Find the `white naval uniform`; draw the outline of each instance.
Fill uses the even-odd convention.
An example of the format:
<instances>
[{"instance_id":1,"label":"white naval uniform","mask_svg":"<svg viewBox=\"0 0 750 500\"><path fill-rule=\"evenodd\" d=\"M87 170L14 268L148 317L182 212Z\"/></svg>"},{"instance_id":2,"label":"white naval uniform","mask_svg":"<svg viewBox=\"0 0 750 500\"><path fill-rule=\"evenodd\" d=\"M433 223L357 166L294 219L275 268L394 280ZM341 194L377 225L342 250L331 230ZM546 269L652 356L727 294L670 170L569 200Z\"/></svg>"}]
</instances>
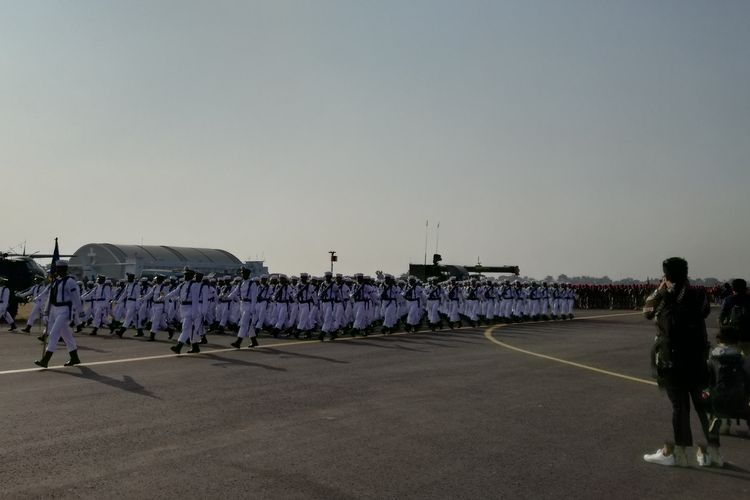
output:
<instances>
[{"instance_id":1,"label":"white naval uniform","mask_svg":"<svg viewBox=\"0 0 750 500\"><path fill-rule=\"evenodd\" d=\"M319 293L321 312L321 332L328 333L334 332L339 328L336 319L336 301L339 300L339 292L337 284L332 281L330 282L324 282L321 286Z\"/></svg>"},{"instance_id":2,"label":"white naval uniform","mask_svg":"<svg viewBox=\"0 0 750 500\"><path fill-rule=\"evenodd\" d=\"M461 290L459 285L453 284L447 294L447 299L449 302L448 311L449 321L453 323L454 322L458 322L461 320L460 315L460 311L463 299L463 294Z\"/></svg>"},{"instance_id":3,"label":"white naval uniform","mask_svg":"<svg viewBox=\"0 0 750 500\"><path fill-rule=\"evenodd\" d=\"M121 328L127 328L134 325L138 328L142 328L138 319L138 300L141 294L141 287L139 283L135 282L128 282L125 287L123 292L118 299L118 302L124 305L125 311L125 317Z\"/></svg>"},{"instance_id":4,"label":"white naval uniform","mask_svg":"<svg viewBox=\"0 0 750 500\"><path fill-rule=\"evenodd\" d=\"M4 285L0 285L0 318L4 319L10 325L14 324L14 319L7 310L9 305L10 295L10 289Z\"/></svg>"},{"instance_id":5,"label":"white naval uniform","mask_svg":"<svg viewBox=\"0 0 750 500\"><path fill-rule=\"evenodd\" d=\"M80 323L79 318L75 317L82 312L81 296L79 287L75 280L69 276L57 279L51 284L48 306L49 323L48 330L49 337L46 349L49 353L55 351L58 341L62 337L66 345L68 352L75 351L77 347L69 322Z\"/></svg>"},{"instance_id":6,"label":"white naval uniform","mask_svg":"<svg viewBox=\"0 0 750 500\"><path fill-rule=\"evenodd\" d=\"M150 312L151 327L149 332L156 333L161 330L165 330L167 326L165 307L165 295L167 295L168 287L165 283L154 283L142 300L147 303L151 303Z\"/></svg>"},{"instance_id":7,"label":"white naval uniform","mask_svg":"<svg viewBox=\"0 0 750 500\"><path fill-rule=\"evenodd\" d=\"M30 329L34 323L42 312L46 303L45 301L47 298L50 284L36 284L26 293L17 295L20 297L31 297L34 303L32 310L27 320L26 325ZM43 317L43 323L46 323L46 318Z\"/></svg>"},{"instance_id":8,"label":"white naval uniform","mask_svg":"<svg viewBox=\"0 0 750 500\"><path fill-rule=\"evenodd\" d=\"M100 328L104 322L109 313L110 303L112 299L112 289L111 285L107 283L101 284L97 283L95 287L88 293L93 302L92 314L93 318L92 325L95 328Z\"/></svg>"},{"instance_id":9,"label":"white naval uniform","mask_svg":"<svg viewBox=\"0 0 750 500\"><path fill-rule=\"evenodd\" d=\"M295 295L293 286L289 284L278 284L274 295L275 311L275 315L273 327L277 330L285 330L291 315L290 305L294 300L294 295Z\"/></svg>"},{"instance_id":10,"label":"white naval uniform","mask_svg":"<svg viewBox=\"0 0 750 500\"><path fill-rule=\"evenodd\" d=\"M338 293L335 302L335 312L336 328L337 330L347 326L347 312L346 310L350 296L351 291L350 287L343 282L339 283L336 283L338 289Z\"/></svg>"},{"instance_id":11,"label":"white naval uniform","mask_svg":"<svg viewBox=\"0 0 750 500\"><path fill-rule=\"evenodd\" d=\"M226 298L231 301L236 299L240 299L240 309L241 313L239 321L239 331L237 337L243 339L249 336L252 338L256 337L256 331L253 324L253 318L256 308L256 302L259 291L259 286L252 278L244 280L236 287L232 291Z\"/></svg>"},{"instance_id":12,"label":"white naval uniform","mask_svg":"<svg viewBox=\"0 0 750 500\"><path fill-rule=\"evenodd\" d=\"M372 299L373 287L365 283L358 284L354 285L354 289L351 293L351 299L353 302L353 328L357 330L364 330L370 326L371 322L371 315L368 306Z\"/></svg>"},{"instance_id":13,"label":"white naval uniform","mask_svg":"<svg viewBox=\"0 0 750 500\"><path fill-rule=\"evenodd\" d=\"M427 317L428 321L431 325L435 325L441 322L439 307L444 297L445 293L440 285L432 285L428 288L427 295Z\"/></svg>"},{"instance_id":14,"label":"white naval uniform","mask_svg":"<svg viewBox=\"0 0 750 500\"><path fill-rule=\"evenodd\" d=\"M300 283L296 293L298 310L297 327L298 331L306 332L314 330L316 325L315 318L315 304L317 297L316 291L312 283Z\"/></svg>"},{"instance_id":15,"label":"white naval uniform","mask_svg":"<svg viewBox=\"0 0 750 500\"><path fill-rule=\"evenodd\" d=\"M418 285L409 286L404 290L402 294L407 304L407 315L406 322L408 325L415 326L421 322L422 314L422 308L424 301L424 289Z\"/></svg>"},{"instance_id":16,"label":"white naval uniform","mask_svg":"<svg viewBox=\"0 0 750 500\"><path fill-rule=\"evenodd\" d=\"M272 296L272 285L262 283L258 285L258 292L256 300L255 311L253 323L256 330L264 329L269 302Z\"/></svg>"},{"instance_id":17,"label":"white naval uniform","mask_svg":"<svg viewBox=\"0 0 750 500\"><path fill-rule=\"evenodd\" d=\"M383 327L388 328L393 328L399 319L399 302L398 300L401 296L401 289L395 284L384 285L384 287L380 295L383 312Z\"/></svg>"},{"instance_id":18,"label":"white naval uniform","mask_svg":"<svg viewBox=\"0 0 750 500\"><path fill-rule=\"evenodd\" d=\"M192 342L199 342L200 338L193 338L194 322L200 320L200 311L199 296L201 283L192 280L183 282L167 295L166 298L176 298L178 302L180 314L182 321L182 330L177 342L184 344L189 340Z\"/></svg>"}]
</instances>

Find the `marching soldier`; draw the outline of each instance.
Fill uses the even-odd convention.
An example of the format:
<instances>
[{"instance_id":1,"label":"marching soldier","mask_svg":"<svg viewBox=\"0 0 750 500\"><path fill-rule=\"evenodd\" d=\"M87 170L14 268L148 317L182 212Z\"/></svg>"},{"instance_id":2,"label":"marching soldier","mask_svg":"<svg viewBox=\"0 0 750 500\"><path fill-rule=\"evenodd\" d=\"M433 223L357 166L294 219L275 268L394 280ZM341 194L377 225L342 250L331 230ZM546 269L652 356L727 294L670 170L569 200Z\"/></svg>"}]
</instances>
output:
<instances>
[{"instance_id":1,"label":"marching soldier","mask_svg":"<svg viewBox=\"0 0 750 500\"><path fill-rule=\"evenodd\" d=\"M376 292L375 288L366 282L363 274L359 273L354 275L356 282L351 293L351 299L353 303L353 312L354 318L351 335L354 336L356 331L364 336L367 336L369 327L371 322L371 317L368 305L371 301L373 296Z\"/></svg>"},{"instance_id":2,"label":"marching soldier","mask_svg":"<svg viewBox=\"0 0 750 500\"><path fill-rule=\"evenodd\" d=\"M395 326L399 318L399 299L402 295L401 289L397 285L393 276L389 274L384 275L385 281L380 296L383 313L383 320L382 333L387 334L395 332Z\"/></svg>"},{"instance_id":3,"label":"marching soldier","mask_svg":"<svg viewBox=\"0 0 750 500\"><path fill-rule=\"evenodd\" d=\"M454 328L454 325L461 327L461 320L460 313L463 300L463 293L461 289L460 283L451 276L449 288L447 295L448 305L448 323L450 328Z\"/></svg>"},{"instance_id":4,"label":"marching soldier","mask_svg":"<svg viewBox=\"0 0 750 500\"><path fill-rule=\"evenodd\" d=\"M194 322L200 321L201 315L199 300L200 286L200 282L195 282L195 272L188 268L184 268L184 281L168 294L165 298L176 298L178 301L182 323L182 329L176 345L169 347L174 352L179 355L182 348L189 340L192 346L190 353L200 353L199 343L201 338L194 336Z\"/></svg>"},{"instance_id":5,"label":"marching soldier","mask_svg":"<svg viewBox=\"0 0 750 500\"><path fill-rule=\"evenodd\" d=\"M56 280L51 284L48 306L49 328L48 326L49 339L43 358L33 362L40 367L47 368L49 362L56 349L58 341L62 337L66 345L70 358L64 365L70 366L81 363L77 353L77 348L70 323L80 324L79 316L82 311L82 306L80 290L75 280L68 275L68 262L61 260L56 262L55 271Z\"/></svg>"},{"instance_id":6,"label":"marching soldier","mask_svg":"<svg viewBox=\"0 0 750 500\"><path fill-rule=\"evenodd\" d=\"M315 320L317 295L315 286L310 280L308 273L302 273L300 276L300 283L296 293L298 312L297 331L297 335L304 334L308 339L312 337L312 332L316 326Z\"/></svg>"},{"instance_id":7,"label":"marching soldier","mask_svg":"<svg viewBox=\"0 0 750 500\"><path fill-rule=\"evenodd\" d=\"M335 282L338 292L335 301L335 310L336 330L343 330L348 326L347 317L347 307L351 292L351 287L346 283L342 274L337 274Z\"/></svg>"},{"instance_id":8,"label":"marching soldier","mask_svg":"<svg viewBox=\"0 0 750 500\"><path fill-rule=\"evenodd\" d=\"M135 281L135 275L132 273L127 273L127 282L122 293L116 301L124 305L125 311L125 317L121 326L117 331L117 335L121 338L126 330L131 326L136 326L137 330L137 336L143 336L143 332L140 324L138 321L138 300L141 294L141 285Z\"/></svg>"},{"instance_id":9,"label":"marching soldier","mask_svg":"<svg viewBox=\"0 0 750 500\"><path fill-rule=\"evenodd\" d=\"M168 293L168 289L165 283L165 276L160 274L156 276L154 284L143 298L144 302L151 302L150 313L151 315L150 320L151 324L150 329L150 335L148 341L154 341L158 331L166 329L167 327L165 308L165 297Z\"/></svg>"},{"instance_id":10,"label":"marching soldier","mask_svg":"<svg viewBox=\"0 0 750 500\"><path fill-rule=\"evenodd\" d=\"M427 301L427 318L430 328L433 332L438 328L442 328L442 322L439 309L441 303L444 299L445 294L441 286L437 282L437 278L428 278Z\"/></svg>"},{"instance_id":11,"label":"marching soldier","mask_svg":"<svg viewBox=\"0 0 750 500\"><path fill-rule=\"evenodd\" d=\"M46 324L46 318L42 314L44 308L45 300L47 296L49 284L45 283L43 277L34 277L35 284L27 291L16 295L20 298L30 297L34 303L31 314L30 314L26 324L26 326L21 330L26 333L30 333L33 324L41 314L43 316L43 323Z\"/></svg>"},{"instance_id":12,"label":"marching soldier","mask_svg":"<svg viewBox=\"0 0 750 500\"><path fill-rule=\"evenodd\" d=\"M93 301L92 318L92 322L93 328L89 335L93 336L97 335L99 329L104 323L105 319L109 313L110 302L112 299L112 290L111 283L107 281L104 275L97 275L97 283L92 290L88 294Z\"/></svg>"},{"instance_id":13,"label":"marching soldier","mask_svg":"<svg viewBox=\"0 0 750 500\"><path fill-rule=\"evenodd\" d=\"M419 323L421 322L424 299L424 290L417 282L416 278L412 276L409 278L408 285L404 291L403 296L407 303L406 331L417 332Z\"/></svg>"},{"instance_id":14,"label":"marching soldier","mask_svg":"<svg viewBox=\"0 0 750 500\"><path fill-rule=\"evenodd\" d=\"M256 337L256 331L253 324L253 316L256 312L256 306L260 288L255 280L250 277L251 271L245 267L241 268L242 282L236 287L233 290L227 298L230 300L237 298L241 301L240 306L241 314L239 322L239 330L236 341L230 344L239 350L244 339L250 336L251 340L251 347L259 346Z\"/></svg>"},{"instance_id":15,"label":"marching soldier","mask_svg":"<svg viewBox=\"0 0 750 500\"><path fill-rule=\"evenodd\" d=\"M326 272L324 276L324 283L320 286L319 297L321 312L321 331L317 340L324 341L326 334L330 334L331 340L335 340L338 327L336 320L336 302L339 296L339 291L337 286L332 277L332 273Z\"/></svg>"},{"instance_id":16,"label":"marching soldier","mask_svg":"<svg viewBox=\"0 0 750 500\"><path fill-rule=\"evenodd\" d=\"M264 275L261 277L256 300L254 322L254 326L255 330L260 331L264 328L269 304L272 297L273 290L268 278L268 276Z\"/></svg>"},{"instance_id":17,"label":"marching soldier","mask_svg":"<svg viewBox=\"0 0 750 500\"><path fill-rule=\"evenodd\" d=\"M282 273L279 277L279 283L274 291L273 300L275 304L276 311L275 316L275 322L272 327L272 332L275 338L281 333L286 332L288 322L291 316L290 304L294 301L295 295L295 290L290 284L287 276Z\"/></svg>"},{"instance_id":18,"label":"marching soldier","mask_svg":"<svg viewBox=\"0 0 750 500\"><path fill-rule=\"evenodd\" d=\"M0 276L0 319L4 319L10 326L9 331L13 331L17 329L14 318L11 315L7 310L9 305L10 297L10 290L7 286L8 280L4 277Z\"/></svg>"}]
</instances>

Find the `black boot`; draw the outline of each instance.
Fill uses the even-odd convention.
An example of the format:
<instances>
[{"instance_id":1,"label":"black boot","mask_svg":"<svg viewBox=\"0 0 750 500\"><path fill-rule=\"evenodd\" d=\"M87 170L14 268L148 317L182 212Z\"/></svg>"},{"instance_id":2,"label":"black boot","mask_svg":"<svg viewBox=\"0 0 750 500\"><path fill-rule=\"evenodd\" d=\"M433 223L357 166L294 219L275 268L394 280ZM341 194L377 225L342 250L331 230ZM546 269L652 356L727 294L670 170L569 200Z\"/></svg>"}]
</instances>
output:
<instances>
[{"instance_id":1,"label":"black boot","mask_svg":"<svg viewBox=\"0 0 750 500\"><path fill-rule=\"evenodd\" d=\"M122 338L124 333L126 330L126 328L125 327L121 327L117 330L116 335L121 338Z\"/></svg>"},{"instance_id":2,"label":"black boot","mask_svg":"<svg viewBox=\"0 0 750 500\"><path fill-rule=\"evenodd\" d=\"M241 348L242 340L244 339L238 337L236 341L231 343L230 345L233 347L238 349Z\"/></svg>"},{"instance_id":3,"label":"black boot","mask_svg":"<svg viewBox=\"0 0 750 500\"><path fill-rule=\"evenodd\" d=\"M142 327L137 329L137 335L136 333L135 337L143 337L144 335Z\"/></svg>"},{"instance_id":4,"label":"black boot","mask_svg":"<svg viewBox=\"0 0 750 500\"><path fill-rule=\"evenodd\" d=\"M30 333L31 329L31 325L27 325L21 330L26 333Z\"/></svg>"},{"instance_id":5,"label":"black boot","mask_svg":"<svg viewBox=\"0 0 750 500\"><path fill-rule=\"evenodd\" d=\"M326 333L322 331L321 331L317 337L319 341L323 342L325 338Z\"/></svg>"},{"instance_id":6,"label":"black boot","mask_svg":"<svg viewBox=\"0 0 750 500\"><path fill-rule=\"evenodd\" d=\"M155 341L156 333L154 332L150 332L150 335L148 341L152 342Z\"/></svg>"},{"instance_id":7,"label":"black boot","mask_svg":"<svg viewBox=\"0 0 750 500\"><path fill-rule=\"evenodd\" d=\"M98 332L98 328L96 327L94 327L90 333L89 335L92 336L96 336Z\"/></svg>"},{"instance_id":8,"label":"black boot","mask_svg":"<svg viewBox=\"0 0 750 500\"><path fill-rule=\"evenodd\" d=\"M207 335L202 335L201 338L200 344L204 344L204 345L208 343L206 336Z\"/></svg>"},{"instance_id":9,"label":"black boot","mask_svg":"<svg viewBox=\"0 0 750 500\"><path fill-rule=\"evenodd\" d=\"M67 362L64 363L64 366L73 366L81 363L80 359L79 359L77 354L77 350L74 350L69 352L70 358Z\"/></svg>"},{"instance_id":10,"label":"black boot","mask_svg":"<svg viewBox=\"0 0 750 500\"><path fill-rule=\"evenodd\" d=\"M191 350L187 352L190 353L194 353L192 354L199 353L200 353L200 350L199 343L194 342L192 345Z\"/></svg>"},{"instance_id":11,"label":"black boot","mask_svg":"<svg viewBox=\"0 0 750 500\"><path fill-rule=\"evenodd\" d=\"M168 338L170 340L172 339L174 334L174 330L171 328L167 328Z\"/></svg>"},{"instance_id":12,"label":"black boot","mask_svg":"<svg viewBox=\"0 0 750 500\"><path fill-rule=\"evenodd\" d=\"M16 324L14 321L10 326L10 327L8 331L15 331L17 328Z\"/></svg>"},{"instance_id":13,"label":"black boot","mask_svg":"<svg viewBox=\"0 0 750 500\"><path fill-rule=\"evenodd\" d=\"M34 363L39 366L45 368L47 368L50 360L54 352L46 351L42 359L40 360L35 360Z\"/></svg>"},{"instance_id":14,"label":"black boot","mask_svg":"<svg viewBox=\"0 0 750 500\"><path fill-rule=\"evenodd\" d=\"M257 347L259 344L256 338L257 337L251 337L251 343L250 347Z\"/></svg>"},{"instance_id":15,"label":"black boot","mask_svg":"<svg viewBox=\"0 0 750 500\"><path fill-rule=\"evenodd\" d=\"M181 354L181 350L185 343L179 342L175 345L170 347L170 351L171 350L177 354Z\"/></svg>"}]
</instances>

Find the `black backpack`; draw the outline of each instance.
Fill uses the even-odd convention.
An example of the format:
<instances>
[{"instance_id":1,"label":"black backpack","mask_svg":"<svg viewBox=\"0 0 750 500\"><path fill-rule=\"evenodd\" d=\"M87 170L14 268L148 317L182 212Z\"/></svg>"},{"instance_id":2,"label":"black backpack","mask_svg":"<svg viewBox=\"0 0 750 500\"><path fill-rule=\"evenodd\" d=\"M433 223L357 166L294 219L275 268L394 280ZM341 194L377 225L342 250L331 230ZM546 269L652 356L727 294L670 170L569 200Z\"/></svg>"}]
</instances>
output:
<instances>
[{"instance_id":1,"label":"black backpack","mask_svg":"<svg viewBox=\"0 0 750 500\"><path fill-rule=\"evenodd\" d=\"M709 388L711 412L717 417L728 418L746 416L748 409L748 398L743 367L743 357L738 353L725 353L717 356L712 354L711 361L715 379L713 386Z\"/></svg>"},{"instance_id":2,"label":"black backpack","mask_svg":"<svg viewBox=\"0 0 750 500\"><path fill-rule=\"evenodd\" d=\"M731 328L737 331L742 339L744 337L750 332L750 312L745 305L734 305L730 311L728 316L724 324L724 327Z\"/></svg>"}]
</instances>

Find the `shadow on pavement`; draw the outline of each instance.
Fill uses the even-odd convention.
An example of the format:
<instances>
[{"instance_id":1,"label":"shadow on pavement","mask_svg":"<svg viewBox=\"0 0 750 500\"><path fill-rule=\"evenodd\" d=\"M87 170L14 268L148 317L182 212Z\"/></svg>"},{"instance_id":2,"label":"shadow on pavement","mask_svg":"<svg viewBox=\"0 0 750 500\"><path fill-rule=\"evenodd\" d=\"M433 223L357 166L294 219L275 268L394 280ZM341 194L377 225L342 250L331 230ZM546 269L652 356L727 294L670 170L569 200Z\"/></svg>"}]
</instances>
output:
<instances>
[{"instance_id":1,"label":"shadow on pavement","mask_svg":"<svg viewBox=\"0 0 750 500\"><path fill-rule=\"evenodd\" d=\"M421 336L402 336L397 339L403 342L416 344L423 345L430 345L443 348L458 348L459 346L436 342L429 338Z\"/></svg>"},{"instance_id":2,"label":"shadow on pavement","mask_svg":"<svg viewBox=\"0 0 750 500\"><path fill-rule=\"evenodd\" d=\"M110 353L113 351L108 350L104 350L80 345L76 345L78 350L95 352L96 353Z\"/></svg>"},{"instance_id":3,"label":"shadow on pavement","mask_svg":"<svg viewBox=\"0 0 750 500\"><path fill-rule=\"evenodd\" d=\"M379 337L367 339L367 341L358 340L353 342L347 342L348 345L363 345L376 346L378 347L405 350L416 352L430 352L426 350L413 348L398 344L403 338L399 336L390 337L387 336L383 337ZM395 345L391 346L382 345L388 343L396 343Z\"/></svg>"},{"instance_id":4,"label":"shadow on pavement","mask_svg":"<svg viewBox=\"0 0 750 500\"><path fill-rule=\"evenodd\" d=\"M265 354L281 355L285 355L309 359L313 359L325 361L333 363L342 364L349 364L349 362L326 357L300 353L291 351L287 351L273 348L264 348L257 351L257 352Z\"/></svg>"},{"instance_id":5,"label":"shadow on pavement","mask_svg":"<svg viewBox=\"0 0 750 500\"><path fill-rule=\"evenodd\" d=\"M288 369L263 364L250 362L226 357L221 356L209 353L200 353L199 357L213 359L219 362L213 365L223 367L235 365L239 366L256 367L274 371L279 371L286 372ZM250 350L246 350L244 351L250 352Z\"/></svg>"},{"instance_id":6,"label":"shadow on pavement","mask_svg":"<svg viewBox=\"0 0 750 500\"><path fill-rule=\"evenodd\" d=\"M123 380L119 380L111 377L104 376L85 366L75 366L81 372L77 372L66 370L48 370L47 373L57 373L89 380L107 385L114 388L155 399L162 399L138 383L131 377L127 375L123 375Z\"/></svg>"},{"instance_id":7,"label":"shadow on pavement","mask_svg":"<svg viewBox=\"0 0 750 500\"><path fill-rule=\"evenodd\" d=\"M726 462L723 468L703 467L690 467L685 469L686 471L693 472L698 472L746 481L750 481L750 479L747 475L750 471Z\"/></svg>"}]
</instances>

